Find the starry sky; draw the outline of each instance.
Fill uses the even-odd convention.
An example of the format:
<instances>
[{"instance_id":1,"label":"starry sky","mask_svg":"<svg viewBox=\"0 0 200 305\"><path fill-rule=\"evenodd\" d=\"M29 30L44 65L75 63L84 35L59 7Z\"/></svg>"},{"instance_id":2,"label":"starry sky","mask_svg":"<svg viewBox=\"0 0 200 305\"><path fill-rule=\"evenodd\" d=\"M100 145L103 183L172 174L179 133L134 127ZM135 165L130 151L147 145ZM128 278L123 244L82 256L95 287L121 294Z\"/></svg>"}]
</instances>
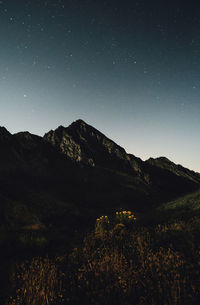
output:
<instances>
[{"instance_id":1,"label":"starry sky","mask_svg":"<svg viewBox=\"0 0 200 305\"><path fill-rule=\"evenodd\" d=\"M0 125L5 127L12 133L26 130L32 133L40 135L61 125L67 126L73 121L80 118L101 131L131 153L145 160L151 157L166 156L174 162L200 172L200 143L199 139L200 119L200 21L198 2L168 1L125 1L109 0L105 1L83 0L22 0L18 1L2 0L0 6Z\"/></svg>"}]
</instances>

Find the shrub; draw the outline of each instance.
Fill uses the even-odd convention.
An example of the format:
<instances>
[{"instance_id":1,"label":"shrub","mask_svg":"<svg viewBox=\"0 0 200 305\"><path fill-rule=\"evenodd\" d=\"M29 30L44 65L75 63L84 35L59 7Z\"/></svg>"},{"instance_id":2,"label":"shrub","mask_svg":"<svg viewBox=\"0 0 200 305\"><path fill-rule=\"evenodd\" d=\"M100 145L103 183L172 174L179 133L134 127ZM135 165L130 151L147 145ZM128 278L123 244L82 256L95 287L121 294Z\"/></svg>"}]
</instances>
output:
<instances>
[{"instance_id":1,"label":"shrub","mask_svg":"<svg viewBox=\"0 0 200 305\"><path fill-rule=\"evenodd\" d=\"M187 223L183 221L176 221L151 228L135 226L136 218L131 211L122 211L117 213L112 217L103 216L97 219L94 230L85 237L81 245L72 250L66 262L65 257L58 257L53 260L46 258L36 258L29 262L18 265L12 275L12 282L14 291L7 304L8 305L54 305L59 304L68 305L88 305L92 304L99 305L105 304L126 305L189 305L199 304L200 294L199 288L200 266L200 254L199 239L194 230L194 225L199 228L199 223L198 219L191 220ZM185 235L185 244L189 245L190 255L183 244ZM181 235L181 244L177 247L178 242ZM190 243L187 242L190 235Z\"/></svg>"}]
</instances>

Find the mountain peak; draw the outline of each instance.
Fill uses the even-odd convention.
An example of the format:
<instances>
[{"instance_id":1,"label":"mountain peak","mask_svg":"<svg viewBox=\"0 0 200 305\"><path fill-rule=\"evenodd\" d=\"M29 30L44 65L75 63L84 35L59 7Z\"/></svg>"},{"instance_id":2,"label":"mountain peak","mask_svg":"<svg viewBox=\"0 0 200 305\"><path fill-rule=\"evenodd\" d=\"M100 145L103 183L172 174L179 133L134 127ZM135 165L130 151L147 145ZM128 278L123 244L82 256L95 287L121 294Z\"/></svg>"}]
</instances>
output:
<instances>
[{"instance_id":1,"label":"mountain peak","mask_svg":"<svg viewBox=\"0 0 200 305\"><path fill-rule=\"evenodd\" d=\"M81 119L78 119L72 123L73 125L73 123L79 125L86 125L86 122Z\"/></svg>"},{"instance_id":2,"label":"mountain peak","mask_svg":"<svg viewBox=\"0 0 200 305\"><path fill-rule=\"evenodd\" d=\"M79 131L78 132L81 130L87 131L85 130L89 128L93 128L93 127L89 125L81 119L79 119L75 121L70 124L67 128L68 130L70 129L71 131L71 129L75 131Z\"/></svg>"},{"instance_id":3,"label":"mountain peak","mask_svg":"<svg viewBox=\"0 0 200 305\"><path fill-rule=\"evenodd\" d=\"M122 163L122 160L129 164L128 157L125 150L107 137L97 129L89 125L80 118L72 123L68 128L60 127L55 130L45 134L44 138L59 149L63 153L75 161L83 163L83 164L92 166L99 165L103 166L110 167L116 166L116 164Z\"/></svg>"},{"instance_id":4,"label":"mountain peak","mask_svg":"<svg viewBox=\"0 0 200 305\"><path fill-rule=\"evenodd\" d=\"M195 182L200 182L199 175L192 171L180 165L176 164L168 159L168 158L161 156L162 157L154 158L149 158L145 163L150 165L151 166L166 170L178 176L184 177Z\"/></svg>"},{"instance_id":5,"label":"mountain peak","mask_svg":"<svg viewBox=\"0 0 200 305\"><path fill-rule=\"evenodd\" d=\"M4 127L0 126L0 140L4 140L10 138L12 136L10 132Z\"/></svg>"},{"instance_id":6,"label":"mountain peak","mask_svg":"<svg viewBox=\"0 0 200 305\"><path fill-rule=\"evenodd\" d=\"M152 157L147 160L146 162L151 163L155 163L153 164L158 163L163 163L167 164L168 163L169 164L173 162L171 161L166 157L162 156L159 157L155 158L152 158Z\"/></svg>"},{"instance_id":7,"label":"mountain peak","mask_svg":"<svg viewBox=\"0 0 200 305\"><path fill-rule=\"evenodd\" d=\"M0 126L0 133L3 134L1 133L6 133L10 134L8 130L3 126Z\"/></svg>"}]
</instances>

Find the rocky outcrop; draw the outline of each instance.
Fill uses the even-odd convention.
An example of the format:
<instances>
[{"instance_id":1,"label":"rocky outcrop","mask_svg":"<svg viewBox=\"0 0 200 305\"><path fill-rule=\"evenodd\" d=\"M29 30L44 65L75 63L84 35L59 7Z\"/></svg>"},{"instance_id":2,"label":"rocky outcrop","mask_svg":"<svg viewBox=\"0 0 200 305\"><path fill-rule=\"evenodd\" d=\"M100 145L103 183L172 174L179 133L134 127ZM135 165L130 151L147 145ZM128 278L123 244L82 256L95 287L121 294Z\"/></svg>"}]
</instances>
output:
<instances>
[{"instance_id":1,"label":"rocky outcrop","mask_svg":"<svg viewBox=\"0 0 200 305\"><path fill-rule=\"evenodd\" d=\"M102 166L110 168L115 168L138 172L141 171L139 163L140 159L132 155L128 155L124 149L108 138L98 130L84 122L83 120L78 120L73 122L70 126L66 128L62 126L58 127L56 130L48 132L44 137L44 139L52 144L63 153L67 155L70 159L84 165L97 166Z\"/></svg>"}]
</instances>

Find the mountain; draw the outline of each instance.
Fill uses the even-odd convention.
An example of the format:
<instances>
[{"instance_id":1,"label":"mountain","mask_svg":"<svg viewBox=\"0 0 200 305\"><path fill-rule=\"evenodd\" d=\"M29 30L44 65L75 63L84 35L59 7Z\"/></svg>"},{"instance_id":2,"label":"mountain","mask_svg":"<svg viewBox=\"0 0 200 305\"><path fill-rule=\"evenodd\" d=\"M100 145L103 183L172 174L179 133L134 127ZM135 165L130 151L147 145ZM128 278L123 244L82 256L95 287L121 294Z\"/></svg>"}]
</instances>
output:
<instances>
[{"instance_id":1,"label":"mountain","mask_svg":"<svg viewBox=\"0 0 200 305\"><path fill-rule=\"evenodd\" d=\"M22 132L12 135L4 127L0 127L0 211L2 228L12 230L44 228L50 230L69 233L75 229L82 228L93 222L97 215L108 214L117 209L130 209L134 211L146 211L159 204L197 190L200 186L200 174L194 172L175 164L164 157L143 161L139 158L131 154L127 154L125 150L96 129L81 120L77 120L67 127L60 126L55 130L50 131L41 137L26 132Z\"/></svg>"},{"instance_id":2,"label":"mountain","mask_svg":"<svg viewBox=\"0 0 200 305\"><path fill-rule=\"evenodd\" d=\"M77 120L68 127L66 129L62 126L58 127L55 131L51 131L44 135L44 139L52 144L71 159L82 164L92 166L100 166L112 168L115 168L133 171L137 170L137 168L134 168L134 162L130 162L130 158L124 149L115 143L93 127L87 124L81 120Z\"/></svg>"},{"instance_id":3,"label":"mountain","mask_svg":"<svg viewBox=\"0 0 200 305\"><path fill-rule=\"evenodd\" d=\"M160 157L155 159L151 158L146 161L150 166L159 168L164 169L178 176L183 177L192 181L195 182L199 183L200 181L200 174L186 168L180 165L177 165L175 164L165 157Z\"/></svg>"},{"instance_id":4,"label":"mountain","mask_svg":"<svg viewBox=\"0 0 200 305\"><path fill-rule=\"evenodd\" d=\"M152 197L152 192L156 194L154 196L158 198L160 196L166 199L170 199L177 195L181 195L184 192L193 191L194 189L199 187L200 179L200 174L194 172L179 165L175 164L166 158L162 157L155 159L151 158L145 162L144 162L139 158L131 154L127 154L125 150L93 127L81 120L77 120L70 125L69 127L65 128L61 126L56 129L45 134L44 139L50 143L69 158L74 161L80 164L98 168L102 168L119 173L125 173L131 177L136 179L142 188L149 188L149 192Z\"/></svg>"}]
</instances>

